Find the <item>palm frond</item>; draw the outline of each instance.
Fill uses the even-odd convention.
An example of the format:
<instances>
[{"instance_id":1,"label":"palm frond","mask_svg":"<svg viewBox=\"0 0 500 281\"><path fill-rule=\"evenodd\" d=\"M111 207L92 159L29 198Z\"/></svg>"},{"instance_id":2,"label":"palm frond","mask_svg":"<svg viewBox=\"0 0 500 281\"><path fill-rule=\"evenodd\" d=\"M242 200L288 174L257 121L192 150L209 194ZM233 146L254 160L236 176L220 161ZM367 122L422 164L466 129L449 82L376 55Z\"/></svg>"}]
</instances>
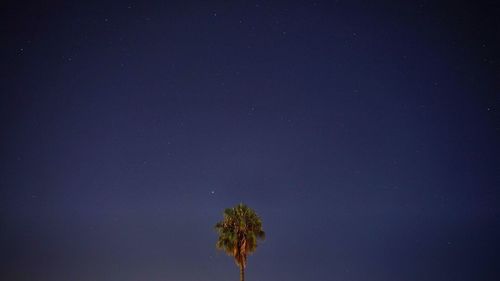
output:
<instances>
[{"instance_id":1,"label":"palm frond","mask_svg":"<svg viewBox=\"0 0 500 281\"><path fill-rule=\"evenodd\" d=\"M265 240L265 233L262 227L262 221L255 211L244 204L240 203L234 207L225 209L223 213L223 220L215 224L215 228L219 235L216 245L217 249L223 250L229 255L233 256L237 265L244 268L246 265L247 255L255 251L259 240Z\"/></svg>"}]
</instances>

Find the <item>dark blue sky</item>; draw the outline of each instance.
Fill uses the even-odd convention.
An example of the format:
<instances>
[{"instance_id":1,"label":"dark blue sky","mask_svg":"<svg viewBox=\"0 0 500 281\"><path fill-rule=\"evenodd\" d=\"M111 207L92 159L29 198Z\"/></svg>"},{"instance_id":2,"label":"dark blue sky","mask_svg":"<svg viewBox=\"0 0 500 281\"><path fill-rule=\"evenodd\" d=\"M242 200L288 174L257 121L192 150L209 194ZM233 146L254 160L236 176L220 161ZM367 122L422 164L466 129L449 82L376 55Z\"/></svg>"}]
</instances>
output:
<instances>
[{"instance_id":1,"label":"dark blue sky","mask_svg":"<svg viewBox=\"0 0 500 281\"><path fill-rule=\"evenodd\" d=\"M262 217L267 238L248 262L247 280L311 280L394 281L500 280L498 267L500 227L498 117L500 27L498 3L484 2L399 1L378 3L374 1L271 1L218 2L128 1L31 3L22 1L3 5L1 12L2 35L0 78L1 145L0 150L0 279L49 281L238 280L238 270L231 258L215 250L216 234L212 226L221 218L223 209L244 201Z\"/></svg>"}]
</instances>

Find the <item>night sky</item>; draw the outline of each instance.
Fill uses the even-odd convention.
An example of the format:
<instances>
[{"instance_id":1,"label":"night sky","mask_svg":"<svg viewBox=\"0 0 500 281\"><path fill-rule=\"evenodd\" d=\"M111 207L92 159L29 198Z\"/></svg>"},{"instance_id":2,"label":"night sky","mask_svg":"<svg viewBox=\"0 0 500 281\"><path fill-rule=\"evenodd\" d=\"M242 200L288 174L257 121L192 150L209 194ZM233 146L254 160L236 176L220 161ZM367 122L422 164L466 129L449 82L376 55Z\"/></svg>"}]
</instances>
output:
<instances>
[{"instance_id":1,"label":"night sky","mask_svg":"<svg viewBox=\"0 0 500 281\"><path fill-rule=\"evenodd\" d=\"M247 280L276 281L340 280L345 281L500 280L500 182L499 177L500 7L495 2L377 1L243 1L197 2L179 1L35 2L18 1L2 4L0 24L2 33L0 76L0 279L12 281L231 281L239 278L233 259L216 250L214 224L222 218L222 210L242 202L253 208L262 218L267 237L248 261Z\"/></svg>"}]
</instances>

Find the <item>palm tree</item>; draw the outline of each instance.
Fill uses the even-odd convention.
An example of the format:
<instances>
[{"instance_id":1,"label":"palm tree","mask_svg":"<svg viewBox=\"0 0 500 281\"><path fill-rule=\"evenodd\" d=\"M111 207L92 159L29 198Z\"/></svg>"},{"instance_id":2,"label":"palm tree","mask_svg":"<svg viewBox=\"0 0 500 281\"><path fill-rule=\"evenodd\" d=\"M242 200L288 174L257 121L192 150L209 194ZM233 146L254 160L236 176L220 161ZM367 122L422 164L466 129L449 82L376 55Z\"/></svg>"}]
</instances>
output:
<instances>
[{"instance_id":1,"label":"palm tree","mask_svg":"<svg viewBox=\"0 0 500 281\"><path fill-rule=\"evenodd\" d=\"M244 275L247 259L247 255L255 251L257 246L257 240L263 240L265 237L265 233L262 228L262 222L261 220L254 210L241 203L234 207L225 209L223 216L223 220L217 223L215 227L219 235L216 247L221 250L225 251L228 255L233 256L237 265L240 269L240 281L244 281Z\"/></svg>"}]
</instances>

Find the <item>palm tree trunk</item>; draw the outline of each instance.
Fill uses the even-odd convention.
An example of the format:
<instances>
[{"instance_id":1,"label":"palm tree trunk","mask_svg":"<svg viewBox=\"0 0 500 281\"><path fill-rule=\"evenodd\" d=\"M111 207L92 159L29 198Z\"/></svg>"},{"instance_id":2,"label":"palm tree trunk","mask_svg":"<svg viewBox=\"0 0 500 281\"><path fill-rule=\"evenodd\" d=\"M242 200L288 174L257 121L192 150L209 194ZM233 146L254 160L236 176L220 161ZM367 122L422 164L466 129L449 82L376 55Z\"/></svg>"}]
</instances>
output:
<instances>
[{"instance_id":1,"label":"palm tree trunk","mask_svg":"<svg viewBox=\"0 0 500 281\"><path fill-rule=\"evenodd\" d=\"M242 266L240 266L240 281L244 281L244 267Z\"/></svg>"}]
</instances>

